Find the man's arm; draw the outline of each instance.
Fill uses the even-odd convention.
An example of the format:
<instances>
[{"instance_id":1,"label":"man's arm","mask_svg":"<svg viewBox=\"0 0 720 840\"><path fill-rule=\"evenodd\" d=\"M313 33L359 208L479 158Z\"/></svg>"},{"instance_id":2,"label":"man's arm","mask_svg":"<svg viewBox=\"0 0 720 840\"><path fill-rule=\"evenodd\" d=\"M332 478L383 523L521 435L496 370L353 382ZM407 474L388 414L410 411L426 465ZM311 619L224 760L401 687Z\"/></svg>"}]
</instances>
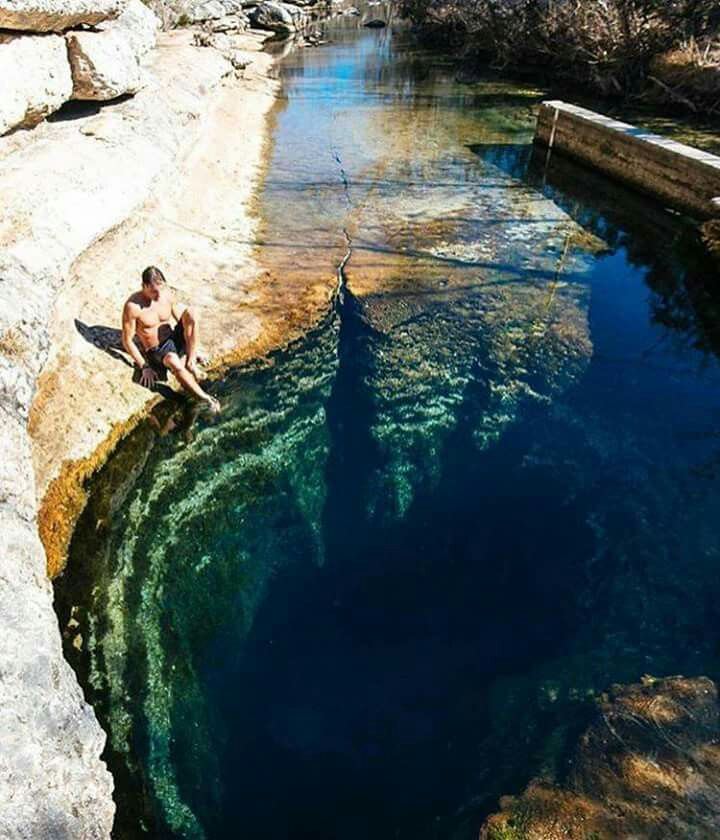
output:
<instances>
[{"instance_id":1,"label":"man's arm","mask_svg":"<svg viewBox=\"0 0 720 840\"><path fill-rule=\"evenodd\" d=\"M136 318L132 308L132 304L128 301L123 309L122 324L122 343L124 348L139 368L145 367L145 361L134 341L136 330Z\"/></svg>"},{"instance_id":2,"label":"man's arm","mask_svg":"<svg viewBox=\"0 0 720 840\"><path fill-rule=\"evenodd\" d=\"M136 332L136 317L133 311L132 305L129 300L123 309L122 326L122 343L125 350L131 357L138 368L142 371L140 379L140 384L147 387L151 386L157 377L157 375L151 368L147 367L144 359L134 340Z\"/></svg>"}]
</instances>

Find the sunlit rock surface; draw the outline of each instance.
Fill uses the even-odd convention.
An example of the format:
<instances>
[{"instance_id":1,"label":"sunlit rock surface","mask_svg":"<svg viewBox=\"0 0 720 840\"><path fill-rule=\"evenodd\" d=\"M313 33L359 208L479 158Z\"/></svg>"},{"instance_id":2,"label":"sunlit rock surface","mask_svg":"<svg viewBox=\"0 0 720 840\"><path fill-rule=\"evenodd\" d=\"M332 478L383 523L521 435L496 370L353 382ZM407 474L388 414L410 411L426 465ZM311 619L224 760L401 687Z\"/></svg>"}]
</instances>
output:
<instances>
[{"instance_id":1,"label":"sunlit rock surface","mask_svg":"<svg viewBox=\"0 0 720 840\"><path fill-rule=\"evenodd\" d=\"M615 687L598 702L595 720L580 738L566 777L559 785L537 780L520 796L503 799L501 812L488 819L480 833L480 840L562 840L572 836L612 840L619 837L639 837L655 840L670 838L715 838L720 824L720 713L717 687L710 679L676 677L658 680L648 677L639 684Z\"/></svg>"},{"instance_id":2,"label":"sunlit rock surface","mask_svg":"<svg viewBox=\"0 0 720 840\"><path fill-rule=\"evenodd\" d=\"M66 34L67 52L72 72L73 84L72 98L79 100L93 100L106 101L123 95L136 93L143 85L145 77L139 61L154 45L159 22L153 13L139 0L130 0L118 19L101 24L99 31L77 31Z\"/></svg>"},{"instance_id":3,"label":"sunlit rock surface","mask_svg":"<svg viewBox=\"0 0 720 840\"><path fill-rule=\"evenodd\" d=\"M0 29L11 29L32 32L41 32L50 31L61 32L81 24L95 25L105 20L117 17L121 10L123 3L119 0L0 0Z\"/></svg>"},{"instance_id":4,"label":"sunlit rock surface","mask_svg":"<svg viewBox=\"0 0 720 840\"><path fill-rule=\"evenodd\" d=\"M55 35L12 35L0 33L0 77L3 81L3 88L0 100L0 135L16 127L26 128L33 126L58 109L70 98L72 91L72 80L65 41L62 37Z\"/></svg>"}]
</instances>

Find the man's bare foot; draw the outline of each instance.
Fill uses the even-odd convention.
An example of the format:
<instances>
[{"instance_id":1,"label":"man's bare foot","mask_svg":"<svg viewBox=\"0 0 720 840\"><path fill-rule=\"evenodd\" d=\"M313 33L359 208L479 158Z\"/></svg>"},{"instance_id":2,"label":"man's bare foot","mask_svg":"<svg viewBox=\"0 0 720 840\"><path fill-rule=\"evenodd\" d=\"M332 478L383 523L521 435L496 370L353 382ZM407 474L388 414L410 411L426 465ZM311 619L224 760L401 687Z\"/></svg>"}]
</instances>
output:
<instances>
[{"instance_id":1,"label":"man's bare foot","mask_svg":"<svg viewBox=\"0 0 720 840\"><path fill-rule=\"evenodd\" d=\"M219 401L215 398L207 394L205 401L211 413L215 415L219 414L221 411L221 405Z\"/></svg>"}]
</instances>

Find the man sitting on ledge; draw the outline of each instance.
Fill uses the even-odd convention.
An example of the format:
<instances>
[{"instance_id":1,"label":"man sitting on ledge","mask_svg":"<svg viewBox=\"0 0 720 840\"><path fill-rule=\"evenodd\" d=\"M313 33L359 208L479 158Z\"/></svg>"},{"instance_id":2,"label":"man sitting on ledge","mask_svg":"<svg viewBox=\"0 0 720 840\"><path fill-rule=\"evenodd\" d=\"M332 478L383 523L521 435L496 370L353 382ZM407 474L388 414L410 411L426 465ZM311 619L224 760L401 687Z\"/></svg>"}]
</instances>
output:
<instances>
[{"instance_id":1,"label":"man sitting on ledge","mask_svg":"<svg viewBox=\"0 0 720 840\"><path fill-rule=\"evenodd\" d=\"M220 402L203 390L198 381L199 375L196 358L198 331L197 319L187 306L176 303L160 269L150 266L143 271L141 290L133 294L125 303L122 319L122 335L123 345L141 372L139 384L150 388L159 377L165 378L165 369L170 369L185 390L205 402L214 414L220 411ZM145 360L135 342L136 335L145 353ZM175 328L171 326L171 317L177 321Z\"/></svg>"}]
</instances>

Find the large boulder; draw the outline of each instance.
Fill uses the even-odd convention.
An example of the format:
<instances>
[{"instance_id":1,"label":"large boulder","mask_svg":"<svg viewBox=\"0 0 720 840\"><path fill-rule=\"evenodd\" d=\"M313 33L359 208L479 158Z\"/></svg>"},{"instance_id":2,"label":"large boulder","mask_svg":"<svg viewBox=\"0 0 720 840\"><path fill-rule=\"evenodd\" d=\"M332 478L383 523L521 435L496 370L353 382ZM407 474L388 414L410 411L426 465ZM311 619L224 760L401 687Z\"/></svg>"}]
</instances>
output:
<instances>
[{"instance_id":1,"label":"large boulder","mask_svg":"<svg viewBox=\"0 0 720 840\"><path fill-rule=\"evenodd\" d=\"M125 33L107 30L106 32L73 32L66 35L73 80L72 98L78 100L90 100L107 101L125 94L137 92L143 85L143 76L137 56Z\"/></svg>"},{"instance_id":2,"label":"large boulder","mask_svg":"<svg viewBox=\"0 0 720 840\"><path fill-rule=\"evenodd\" d=\"M208 20L217 20L223 18L226 14L226 8L220 0L205 0L205 2L193 3L187 4L186 11L184 16L189 23L199 23Z\"/></svg>"},{"instance_id":3,"label":"large boulder","mask_svg":"<svg viewBox=\"0 0 720 840\"><path fill-rule=\"evenodd\" d=\"M181 23L201 23L205 21L219 20L229 15L233 15L241 11L243 7L241 0L175 0L175 4Z\"/></svg>"},{"instance_id":4,"label":"large boulder","mask_svg":"<svg viewBox=\"0 0 720 840\"><path fill-rule=\"evenodd\" d=\"M302 27L306 14L296 5L288 3L282 3L275 0L266 0L250 12L250 21L254 27L270 30L282 34L289 34Z\"/></svg>"},{"instance_id":5,"label":"large boulder","mask_svg":"<svg viewBox=\"0 0 720 840\"><path fill-rule=\"evenodd\" d=\"M146 0L147 4L162 22L163 29L170 29L176 26L219 20L242 11L245 6L256 4L257 0Z\"/></svg>"},{"instance_id":6,"label":"large boulder","mask_svg":"<svg viewBox=\"0 0 720 840\"><path fill-rule=\"evenodd\" d=\"M155 47L157 40L157 34L160 27L160 19L140 0L127 0L125 7L117 20L104 26L103 28L110 28L124 31L137 56L141 57Z\"/></svg>"},{"instance_id":7,"label":"large boulder","mask_svg":"<svg viewBox=\"0 0 720 840\"><path fill-rule=\"evenodd\" d=\"M50 34L46 35L10 35L0 36L0 78L2 82L2 94L0 98L0 135L16 127L31 127L59 108L72 94L73 84L64 40L61 36Z\"/></svg>"},{"instance_id":8,"label":"large boulder","mask_svg":"<svg viewBox=\"0 0 720 840\"><path fill-rule=\"evenodd\" d=\"M0 29L21 30L31 32L60 32L82 24L94 25L119 16L123 3L119 0L0 0Z\"/></svg>"},{"instance_id":9,"label":"large boulder","mask_svg":"<svg viewBox=\"0 0 720 840\"><path fill-rule=\"evenodd\" d=\"M66 34L67 46L72 73L73 84L72 99L91 100L107 101L122 95L135 93L143 86L144 78L139 59L155 45L159 22L155 15L138 0L129 0L123 14L116 20L103 24L101 31L75 31Z\"/></svg>"}]
</instances>

